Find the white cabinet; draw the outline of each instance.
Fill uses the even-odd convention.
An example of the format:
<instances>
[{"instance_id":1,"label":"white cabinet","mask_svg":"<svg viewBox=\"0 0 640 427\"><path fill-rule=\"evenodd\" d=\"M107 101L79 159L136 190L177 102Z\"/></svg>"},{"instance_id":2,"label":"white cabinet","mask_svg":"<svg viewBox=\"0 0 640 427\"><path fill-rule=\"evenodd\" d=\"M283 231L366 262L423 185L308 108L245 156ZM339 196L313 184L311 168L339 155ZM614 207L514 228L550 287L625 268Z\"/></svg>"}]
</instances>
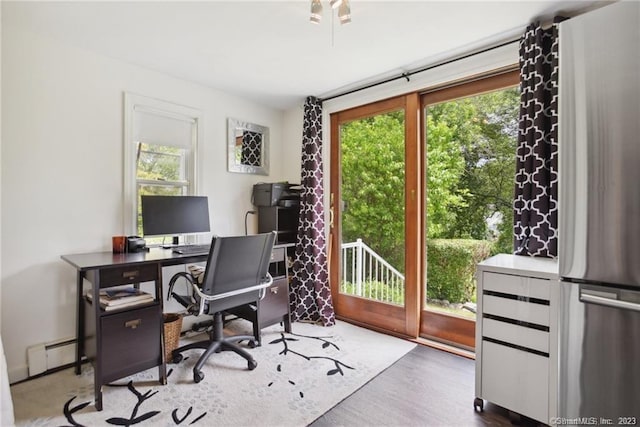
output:
<instances>
[{"instance_id":1,"label":"white cabinet","mask_svg":"<svg viewBox=\"0 0 640 427\"><path fill-rule=\"evenodd\" d=\"M482 410L486 400L512 411L547 424L557 413L557 363L558 359L557 330L557 315L559 295L558 264L553 260L502 254L488 259L478 265L477 276L476 372L476 399L473 406Z\"/></svg>"}]
</instances>

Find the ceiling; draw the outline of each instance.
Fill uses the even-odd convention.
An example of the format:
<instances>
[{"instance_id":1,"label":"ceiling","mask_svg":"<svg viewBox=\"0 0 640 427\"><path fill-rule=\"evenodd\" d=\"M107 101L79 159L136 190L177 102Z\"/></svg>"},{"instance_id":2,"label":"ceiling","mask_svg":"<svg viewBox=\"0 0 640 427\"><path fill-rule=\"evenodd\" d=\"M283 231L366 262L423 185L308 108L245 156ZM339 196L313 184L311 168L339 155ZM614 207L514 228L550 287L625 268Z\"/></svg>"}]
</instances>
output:
<instances>
[{"instance_id":1,"label":"ceiling","mask_svg":"<svg viewBox=\"0 0 640 427\"><path fill-rule=\"evenodd\" d=\"M536 20L547 22L556 14L574 15L604 3L591 1L367 1L351 0L352 23L340 26L336 11L329 7L328 0L322 0L324 12L320 25L309 23L310 4L308 0L278 1L120 2L12 2L4 0L2 4L2 25L9 24L111 57L231 93L274 108L287 109L297 105L308 95L327 96L351 88L505 41L517 39L528 24Z\"/></svg>"}]
</instances>

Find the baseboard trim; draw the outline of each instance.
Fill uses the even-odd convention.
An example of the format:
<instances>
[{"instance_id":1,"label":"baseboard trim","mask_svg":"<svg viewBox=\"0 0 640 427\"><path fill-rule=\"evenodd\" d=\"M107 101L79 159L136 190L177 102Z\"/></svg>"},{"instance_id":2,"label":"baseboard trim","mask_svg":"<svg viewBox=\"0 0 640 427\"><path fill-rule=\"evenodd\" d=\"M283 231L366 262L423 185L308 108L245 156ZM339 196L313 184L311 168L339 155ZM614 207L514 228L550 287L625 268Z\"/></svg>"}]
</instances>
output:
<instances>
[{"instance_id":1,"label":"baseboard trim","mask_svg":"<svg viewBox=\"0 0 640 427\"><path fill-rule=\"evenodd\" d=\"M75 367L75 362L71 362L73 363L66 364L49 369L43 372L17 381L10 384L11 386L22 383L39 378L61 371L66 369ZM81 364L85 364L91 362L85 357L81 360Z\"/></svg>"},{"instance_id":2,"label":"baseboard trim","mask_svg":"<svg viewBox=\"0 0 640 427\"><path fill-rule=\"evenodd\" d=\"M475 353L464 349L443 343L437 341L431 340L421 337L415 339L411 339L411 341L421 345L427 346L463 357L470 359L475 360Z\"/></svg>"}]
</instances>

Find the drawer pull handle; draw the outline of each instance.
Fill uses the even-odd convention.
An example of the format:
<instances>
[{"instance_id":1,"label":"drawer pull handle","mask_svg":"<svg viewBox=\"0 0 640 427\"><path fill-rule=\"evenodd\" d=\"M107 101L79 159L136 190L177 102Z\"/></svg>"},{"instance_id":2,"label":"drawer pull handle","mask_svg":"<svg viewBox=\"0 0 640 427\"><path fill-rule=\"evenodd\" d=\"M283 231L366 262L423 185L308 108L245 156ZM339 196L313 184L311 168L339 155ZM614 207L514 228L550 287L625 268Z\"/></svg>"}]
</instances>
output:
<instances>
[{"instance_id":1,"label":"drawer pull handle","mask_svg":"<svg viewBox=\"0 0 640 427\"><path fill-rule=\"evenodd\" d=\"M126 271L122 273L122 276L123 278L131 280L139 276L139 271Z\"/></svg>"},{"instance_id":2,"label":"drawer pull handle","mask_svg":"<svg viewBox=\"0 0 640 427\"><path fill-rule=\"evenodd\" d=\"M277 294L278 292L278 288L276 287L272 287L271 289L270 287L270 292L273 294Z\"/></svg>"},{"instance_id":3,"label":"drawer pull handle","mask_svg":"<svg viewBox=\"0 0 640 427\"><path fill-rule=\"evenodd\" d=\"M134 319L136 320L131 320L124 323L125 327L133 329L136 329L141 323L141 319Z\"/></svg>"}]
</instances>

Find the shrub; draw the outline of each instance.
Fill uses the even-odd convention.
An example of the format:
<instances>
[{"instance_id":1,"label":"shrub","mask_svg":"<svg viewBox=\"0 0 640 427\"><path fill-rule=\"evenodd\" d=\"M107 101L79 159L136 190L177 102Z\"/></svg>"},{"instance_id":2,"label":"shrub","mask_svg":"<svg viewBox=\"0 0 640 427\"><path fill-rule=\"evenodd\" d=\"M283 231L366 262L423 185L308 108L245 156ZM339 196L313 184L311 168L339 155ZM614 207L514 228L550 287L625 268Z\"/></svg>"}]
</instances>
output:
<instances>
[{"instance_id":1,"label":"shrub","mask_svg":"<svg viewBox=\"0 0 640 427\"><path fill-rule=\"evenodd\" d=\"M472 300L475 295L476 288L475 273L477 264L491 254L491 242L482 240L450 239L432 239L427 241L427 297L431 299L446 300L452 303L463 303Z\"/></svg>"},{"instance_id":2,"label":"shrub","mask_svg":"<svg viewBox=\"0 0 640 427\"><path fill-rule=\"evenodd\" d=\"M350 282L343 282L341 285L341 292L346 294L360 296L366 298L393 303L393 304L404 305L404 286L398 286L394 287L390 286L385 283L377 281L364 281L362 284L361 295L358 295L356 285Z\"/></svg>"}]
</instances>

